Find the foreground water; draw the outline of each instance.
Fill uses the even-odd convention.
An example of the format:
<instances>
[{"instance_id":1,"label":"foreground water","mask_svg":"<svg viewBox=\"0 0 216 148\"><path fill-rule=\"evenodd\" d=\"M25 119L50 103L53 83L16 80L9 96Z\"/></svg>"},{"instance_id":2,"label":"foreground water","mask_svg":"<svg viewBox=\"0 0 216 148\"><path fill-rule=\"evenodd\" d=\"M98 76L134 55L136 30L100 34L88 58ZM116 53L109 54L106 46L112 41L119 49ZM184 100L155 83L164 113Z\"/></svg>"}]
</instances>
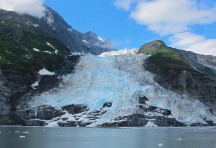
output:
<instances>
[{"instance_id":1,"label":"foreground water","mask_svg":"<svg viewBox=\"0 0 216 148\"><path fill-rule=\"evenodd\" d=\"M216 148L216 128L151 128L93 128L55 128L33 127L0 127L0 148L155 148L159 147L170 148Z\"/></svg>"}]
</instances>

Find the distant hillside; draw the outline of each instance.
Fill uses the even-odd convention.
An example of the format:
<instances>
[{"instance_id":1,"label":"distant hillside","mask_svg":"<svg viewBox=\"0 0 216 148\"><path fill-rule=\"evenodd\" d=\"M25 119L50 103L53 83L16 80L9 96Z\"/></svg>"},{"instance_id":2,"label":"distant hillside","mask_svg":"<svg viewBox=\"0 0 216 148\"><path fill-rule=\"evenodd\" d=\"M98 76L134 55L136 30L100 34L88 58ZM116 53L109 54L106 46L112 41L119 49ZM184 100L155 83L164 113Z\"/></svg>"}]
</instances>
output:
<instances>
[{"instance_id":1,"label":"distant hillside","mask_svg":"<svg viewBox=\"0 0 216 148\"><path fill-rule=\"evenodd\" d=\"M147 60L145 68L156 75L155 79L159 84L167 89L171 90L180 94L188 95L197 98L206 104L213 107L216 102L216 90L215 69L216 67L214 65L215 57L211 56L209 59L210 56L199 55L197 54L173 48L166 46L164 42L160 41L154 41L144 45L140 48L138 52L146 54L151 55Z\"/></svg>"}]
</instances>

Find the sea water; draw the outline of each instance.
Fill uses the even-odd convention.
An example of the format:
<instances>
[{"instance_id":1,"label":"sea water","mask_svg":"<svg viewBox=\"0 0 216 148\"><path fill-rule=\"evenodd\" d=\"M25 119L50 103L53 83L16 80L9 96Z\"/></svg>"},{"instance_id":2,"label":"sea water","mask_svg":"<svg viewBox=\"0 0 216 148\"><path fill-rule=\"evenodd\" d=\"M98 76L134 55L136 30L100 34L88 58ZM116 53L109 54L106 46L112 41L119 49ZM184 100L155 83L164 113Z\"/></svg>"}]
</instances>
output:
<instances>
[{"instance_id":1,"label":"sea water","mask_svg":"<svg viewBox=\"0 0 216 148\"><path fill-rule=\"evenodd\" d=\"M216 148L216 127L193 127L183 128L56 128L34 127L0 127L0 148L156 148L160 147L167 148Z\"/></svg>"}]
</instances>

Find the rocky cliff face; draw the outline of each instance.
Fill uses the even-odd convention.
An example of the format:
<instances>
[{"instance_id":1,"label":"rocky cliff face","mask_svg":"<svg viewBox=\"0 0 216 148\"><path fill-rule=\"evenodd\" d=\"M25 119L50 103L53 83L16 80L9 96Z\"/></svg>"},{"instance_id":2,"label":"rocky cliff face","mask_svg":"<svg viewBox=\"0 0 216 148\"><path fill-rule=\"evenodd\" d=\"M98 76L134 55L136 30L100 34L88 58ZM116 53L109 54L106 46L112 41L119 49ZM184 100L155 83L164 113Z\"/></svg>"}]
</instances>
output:
<instances>
[{"instance_id":1,"label":"rocky cliff face","mask_svg":"<svg viewBox=\"0 0 216 148\"><path fill-rule=\"evenodd\" d=\"M192 96L182 93L178 93L173 88L169 89L158 83L153 74L142 67L148 63L150 57L143 54L137 54L135 50L127 50L125 51L114 51L105 53L98 56L88 54L81 56L79 62L76 64L74 72L67 75L63 76L59 86L45 92L35 95L29 97L27 102L22 98L17 106L17 114L22 118L26 125L63 126L105 127L128 126L182 126L215 125L216 121L216 118L212 109L214 106L207 105L205 100L200 101ZM189 73L185 73L185 77L190 77ZM189 64L185 64L182 68L189 66ZM164 82L168 83L169 79Z\"/></svg>"},{"instance_id":2,"label":"rocky cliff face","mask_svg":"<svg viewBox=\"0 0 216 148\"><path fill-rule=\"evenodd\" d=\"M70 26L54 11L47 7L46 17L39 19L26 15L19 15L14 12L9 12L4 10L0 10L0 125L56 126L83 126L94 127L133 126L161 126L216 125L216 82L214 78L215 74L215 57L198 55L182 51L168 47L161 41L156 41L146 44L139 49L138 54L136 50L116 51L112 44L106 39L104 39L91 32L83 34L77 31ZM110 52L101 53L108 50Z\"/></svg>"},{"instance_id":3,"label":"rocky cliff face","mask_svg":"<svg viewBox=\"0 0 216 148\"><path fill-rule=\"evenodd\" d=\"M102 39L93 33L91 33L95 35L91 36L87 35L90 33L83 34L79 32L66 23L62 17L56 12L50 8L46 7L46 15L40 19L27 15L20 15L14 12L9 12L4 10L0 10L0 24L9 24L14 26L25 27L31 28L33 30L45 33L57 39L66 45L70 50L72 52L86 53L99 54L105 51L107 51L115 49L113 45L112 45L110 41L103 39ZM12 31L14 32L19 32L19 28ZM88 36L88 40L86 40L88 42L85 42L85 40L87 36ZM21 36L17 36L18 39ZM91 42L92 40L95 42ZM85 43L89 42L88 44Z\"/></svg>"},{"instance_id":4,"label":"rocky cliff face","mask_svg":"<svg viewBox=\"0 0 216 148\"><path fill-rule=\"evenodd\" d=\"M189 51L180 50L176 50L176 52L178 52L182 57L189 62L191 66L200 71L207 74L213 78L216 79L216 57L214 56L208 55L210 56L197 54Z\"/></svg>"},{"instance_id":5,"label":"rocky cliff face","mask_svg":"<svg viewBox=\"0 0 216 148\"><path fill-rule=\"evenodd\" d=\"M163 42L159 41L153 41L141 47L139 50L140 53L147 53L153 55L148 58L145 68L156 75L155 79L160 85L169 90L182 94L196 98L211 107L212 110L214 110L214 115L216 110L215 106L216 102L216 81L213 77L215 72L214 61L215 57L211 56L206 56L180 50L168 47ZM201 71L201 70L209 68L209 72Z\"/></svg>"},{"instance_id":6,"label":"rocky cliff face","mask_svg":"<svg viewBox=\"0 0 216 148\"><path fill-rule=\"evenodd\" d=\"M88 45L83 41L86 35L77 31L67 24L59 14L47 7L46 15L40 19L27 15L20 15L14 12L6 11L1 9L0 12L0 105L0 124L15 124L17 119L17 123L24 123L16 114L16 108L17 104L21 98L25 98L27 102L29 96L41 93L57 86L61 79L58 77L73 72L75 66L79 59L79 55L86 53L99 54L107 50L113 50L113 48L104 47L108 42L94 34L94 37L88 36L89 43ZM45 75L38 72L44 69L55 75ZM95 41L90 43L91 40Z\"/></svg>"}]
</instances>

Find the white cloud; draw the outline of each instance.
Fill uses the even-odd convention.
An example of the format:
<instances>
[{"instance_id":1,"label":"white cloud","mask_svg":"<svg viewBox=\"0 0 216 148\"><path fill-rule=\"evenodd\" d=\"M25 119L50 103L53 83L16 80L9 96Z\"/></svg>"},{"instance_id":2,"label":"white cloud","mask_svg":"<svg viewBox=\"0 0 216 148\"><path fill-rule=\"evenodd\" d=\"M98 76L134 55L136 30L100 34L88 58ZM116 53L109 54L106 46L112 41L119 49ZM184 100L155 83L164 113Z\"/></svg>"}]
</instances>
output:
<instances>
[{"instance_id":1,"label":"white cloud","mask_svg":"<svg viewBox=\"0 0 216 148\"><path fill-rule=\"evenodd\" d=\"M45 15L45 11L46 9L43 4L43 0L0 0L0 8L3 9L10 11L14 11L20 14L25 14L32 15L32 16L40 18L44 16Z\"/></svg>"},{"instance_id":2,"label":"white cloud","mask_svg":"<svg viewBox=\"0 0 216 148\"><path fill-rule=\"evenodd\" d=\"M203 36L194 34L189 32L183 32L185 33L181 33L173 35L170 39L170 40L172 44L171 46L186 50L195 52L200 54L209 55L215 55L216 57L216 39L207 39Z\"/></svg>"},{"instance_id":3,"label":"white cloud","mask_svg":"<svg viewBox=\"0 0 216 148\"><path fill-rule=\"evenodd\" d=\"M167 34L181 32L189 29L190 25L199 24L207 24L216 21L216 9L212 8L201 9L201 4L198 3L194 0L151 0L145 1L147 0L143 0L138 2L136 7L131 13L130 17L134 19L138 23L143 25L147 25L149 29L156 32L160 34Z\"/></svg>"},{"instance_id":4,"label":"white cloud","mask_svg":"<svg viewBox=\"0 0 216 148\"><path fill-rule=\"evenodd\" d=\"M189 32L193 26L198 24L201 25L209 24L215 22L216 22L216 3L209 0L124 0L116 0L115 5L126 10L130 11L130 17L135 20L138 24L147 26L148 29L157 33L164 36L171 36L170 40L173 46L175 46L192 51L203 54L211 54L216 55L216 39L206 39L206 37L192 33Z\"/></svg>"}]
</instances>

